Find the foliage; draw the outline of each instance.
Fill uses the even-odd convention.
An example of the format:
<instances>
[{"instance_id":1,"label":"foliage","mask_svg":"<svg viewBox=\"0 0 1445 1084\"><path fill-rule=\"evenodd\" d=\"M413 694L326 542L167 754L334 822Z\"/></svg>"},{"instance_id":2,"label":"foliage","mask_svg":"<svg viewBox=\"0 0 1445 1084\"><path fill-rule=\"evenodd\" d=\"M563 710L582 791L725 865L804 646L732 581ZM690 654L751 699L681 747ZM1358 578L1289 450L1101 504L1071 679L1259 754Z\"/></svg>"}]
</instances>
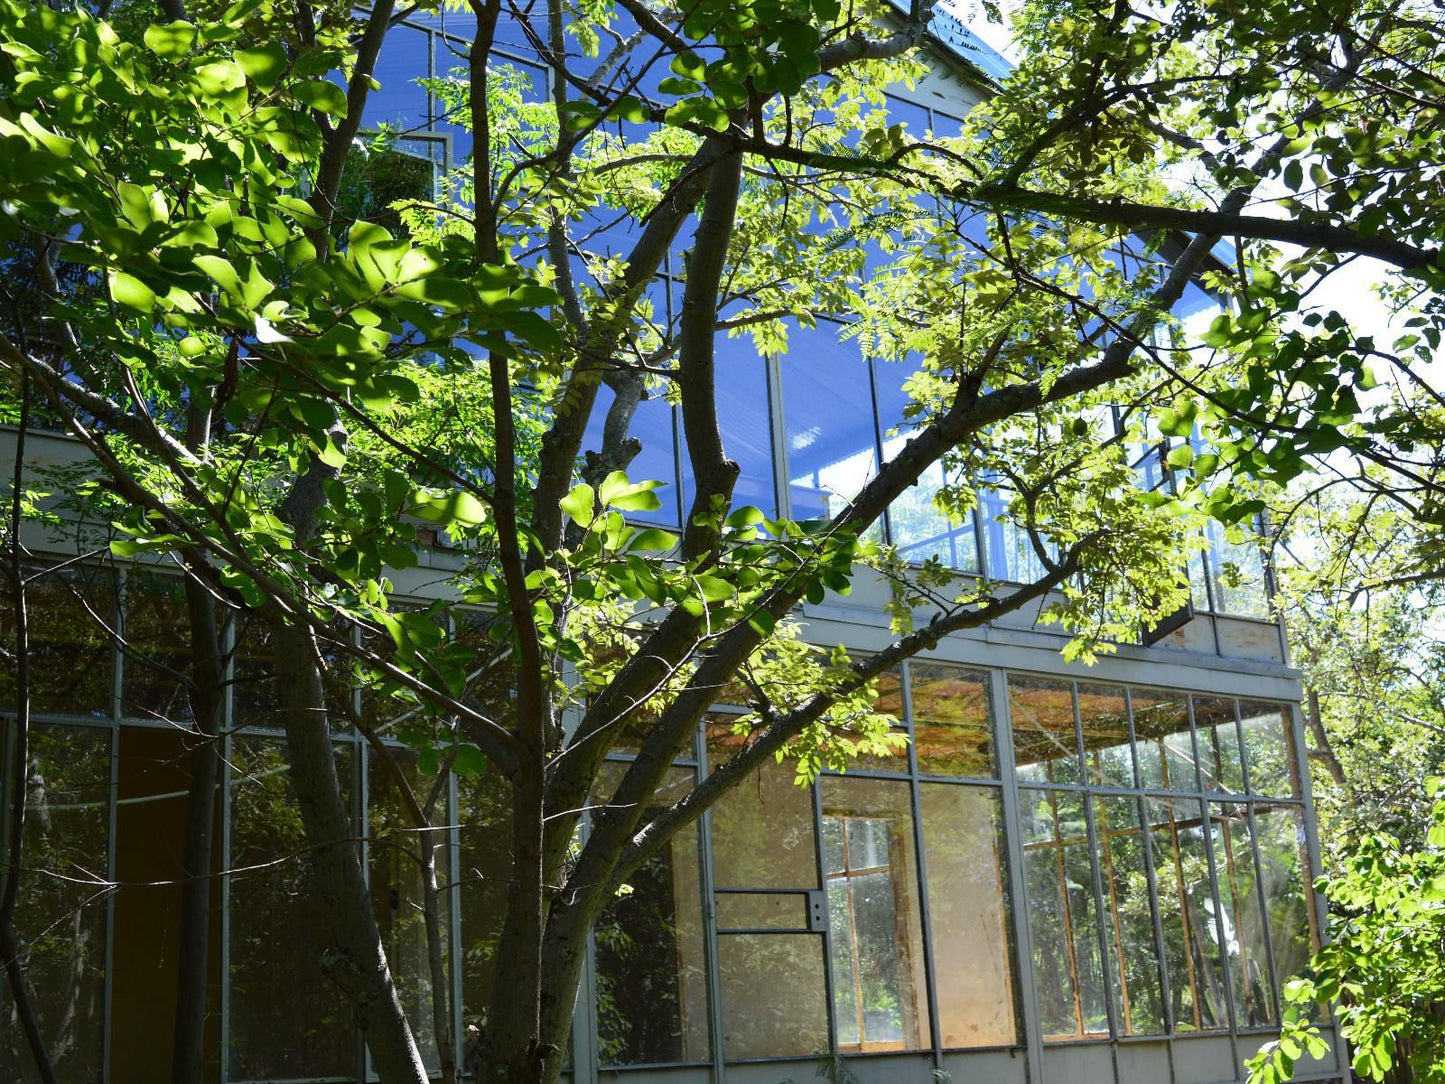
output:
<instances>
[{"instance_id":1,"label":"foliage","mask_svg":"<svg viewBox=\"0 0 1445 1084\"><path fill-rule=\"evenodd\" d=\"M1249 1064L1252 1084L1270 1084L1289 1079L1304 1050L1319 1058L1326 1047L1315 1020L1317 1003L1333 1002L1338 1025L1352 1052L1354 1073L1367 1080L1432 1082L1445 1079L1445 1030L1442 1026L1445 984L1439 947L1445 934L1445 801L1437 800L1431 813L1428 837L1423 845L1413 848L1382 832L1362 837L1342 874L1326 885L1334 918L1331 941L1314 956L1308 976L1293 980L1283 990L1288 1003L1280 1039L1268 1043ZM1439 779L1432 781L1431 792L1440 791Z\"/></svg>"}]
</instances>

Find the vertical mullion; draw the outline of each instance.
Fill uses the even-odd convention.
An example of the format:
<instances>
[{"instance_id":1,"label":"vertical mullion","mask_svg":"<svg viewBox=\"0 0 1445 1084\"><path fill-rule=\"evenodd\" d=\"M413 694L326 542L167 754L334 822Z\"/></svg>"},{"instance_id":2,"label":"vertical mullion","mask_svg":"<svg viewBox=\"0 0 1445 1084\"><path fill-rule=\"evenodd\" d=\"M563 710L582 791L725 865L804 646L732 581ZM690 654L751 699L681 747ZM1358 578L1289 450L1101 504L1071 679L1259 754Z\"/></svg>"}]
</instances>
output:
<instances>
[{"instance_id":1,"label":"vertical mullion","mask_svg":"<svg viewBox=\"0 0 1445 1084\"><path fill-rule=\"evenodd\" d=\"M449 773L447 792L448 823L446 851L446 868L449 881L447 896L449 903L448 930L450 941L448 960L450 967L451 1013L454 1061L459 1068L465 1064L465 1031L462 970L463 950L461 922L460 806L459 779L455 773Z\"/></svg>"},{"instance_id":2,"label":"vertical mullion","mask_svg":"<svg viewBox=\"0 0 1445 1084\"><path fill-rule=\"evenodd\" d=\"M785 421L785 404L780 367L777 356L771 354L763 356L768 419L776 516L783 519L792 519L790 476Z\"/></svg>"},{"instance_id":3,"label":"vertical mullion","mask_svg":"<svg viewBox=\"0 0 1445 1084\"><path fill-rule=\"evenodd\" d=\"M1009 920L1014 936L1015 976L1018 990L1017 1005L1021 1011L1029 1081L1033 1084L1043 1084L1042 1039L1034 971L1031 932L1027 918L1027 906L1018 787L1015 769L1006 674L1002 670L990 669L988 673L996 749L998 753L1000 789L1004 823L1004 850L1007 855L1009 887Z\"/></svg>"},{"instance_id":4,"label":"vertical mullion","mask_svg":"<svg viewBox=\"0 0 1445 1084\"><path fill-rule=\"evenodd\" d=\"M108 795L107 863L106 880L114 885L117 870L116 843L118 812L116 803L119 785L119 761L121 741L119 722L123 706L122 687L124 677L123 654L120 639L112 639L112 682L110 734L110 775ZM105 967L102 1024L102 1071L104 1080L111 1080L111 1037L113 1029L114 983L115 891L106 896L106 920ZM125 633L124 605L127 574L126 566L118 565L114 573L115 601L111 616L113 624L123 639Z\"/></svg>"},{"instance_id":5,"label":"vertical mullion","mask_svg":"<svg viewBox=\"0 0 1445 1084\"><path fill-rule=\"evenodd\" d=\"M875 458L876 472L881 472L884 461L883 429L881 419L876 360L870 357L865 362L869 379L869 387L875 445ZM884 541L890 544L895 544L892 536L891 503L883 511L880 525Z\"/></svg>"}]
</instances>

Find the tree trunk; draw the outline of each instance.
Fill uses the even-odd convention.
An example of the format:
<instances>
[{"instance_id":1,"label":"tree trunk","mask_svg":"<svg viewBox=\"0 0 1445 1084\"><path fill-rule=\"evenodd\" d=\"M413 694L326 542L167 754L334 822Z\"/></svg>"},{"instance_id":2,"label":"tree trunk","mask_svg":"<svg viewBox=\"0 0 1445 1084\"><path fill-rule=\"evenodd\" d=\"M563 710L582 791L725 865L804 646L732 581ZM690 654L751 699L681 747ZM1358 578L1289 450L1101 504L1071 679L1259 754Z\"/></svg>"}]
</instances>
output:
<instances>
[{"instance_id":1,"label":"tree trunk","mask_svg":"<svg viewBox=\"0 0 1445 1084\"><path fill-rule=\"evenodd\" d=\"M292 627L284 618L274 622L278 690L287 741L291 775L310 849L308 858L314 890L324 904L330 920L332 945L322 958L323 969L346 993L382 1084L427 1084L427 1073L391 975L382 939L373 913L359 847L338 778L313 634L308 629Z\"/></svg>"}]
</instances>

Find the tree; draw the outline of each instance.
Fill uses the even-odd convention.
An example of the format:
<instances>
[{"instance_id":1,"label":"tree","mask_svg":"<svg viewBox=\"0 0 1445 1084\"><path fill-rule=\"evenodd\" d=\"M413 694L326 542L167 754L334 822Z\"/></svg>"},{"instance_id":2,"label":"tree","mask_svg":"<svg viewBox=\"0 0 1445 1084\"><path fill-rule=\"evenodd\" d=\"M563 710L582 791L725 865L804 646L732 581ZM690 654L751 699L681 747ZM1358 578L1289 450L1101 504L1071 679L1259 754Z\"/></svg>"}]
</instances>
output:
<instances>
[{"instance_id":1,"label":"tree","mask_svg":"<svg viewBox=\"0 0 1445 1084\"><path fill-rule=\"evenodd\" d=\"M1397 268L1430 345L1438 342L1441 202L1433 187L1441 63L1425 13L1372 2L1343 13L1269 1L1241 20L1229 6L1187 4L1156 13L1082 1L1030 5L1018 27L1026 58L1006 85L947 139L889 124L882 88L917 76L930 3L909 10L815 0L529 8L475 0L476 33L464 71L436 88L472 132L474 153L436 202L393 205L409 237L345 216L341 195L380 49L399 13L385 0L357 19L344 7L239 0L236 4L60 10L4 0L0 173L9 302L0 351L7 392L86 445L99 473L78 495L125 530L117 555L165 555L185 568L195 597L268 626L292 778L334 942L328 972L349 997L383 1081L426 1079L371 910L331 755L328 684L365 679L430 766L501 780L513 864L487 1020L471 1056L482 1080L555 1081L589 932L621 883L761 763L791 756L802 779L891 740L870 692L873 678L946 635L1039 601L1084 659L1178 608L1188 596L1184 570L1202 514L1239 524L1264 506L1245 480L1284 482L1330 451L1382 457L1407 435L1428 448L1437 428L1356 415L1374 351L1338 312L1294 322L1312 282L1364 254ZM827 520L788 523L740 502L717 407L720 335L745 335L770 351L822 317L839 318L872 355L917 358L906 444ZM1022 586L954 576L935 562L914 569L867 534L886 509L940 464L939 513L965 517L986 485L1011 492L1008 515L1033 546L1042 575ZM806 646L790 615L873 568L898 591L896 641L865 659ZM638 405L658 395L680 404L695 493L677 534L628 522L657 505L656 481L631 476ZM397 608L386 570L414 565L420 527L444 530L466 557L455 598L490 615L484 639L448 641L431 611ZM739 680L751 691L741 751L682 797L656 802L666 771L720 688ZM551 101L530 102L493 50L503 24L551 68ZM1198 277L1239 305L1196 338L1170 314ZM1139 491L1130 451L1163 435L1179 496ZM625 730L641 749L609 802L582 824L604 758ZM670 252L683 258L681 310L674 324L648 295ZM609 257L588 236L611 215L638 225L628 252ZM433 842L426 800L397 772L416 829ZM583 447L603 386L611 391L599 447ZM1222 236L1236 237L1236 268L1209 263ZM197 636L227 618L195 612ZM516 695L493 695L504 666Z\"/></svg>"}]
</instances>

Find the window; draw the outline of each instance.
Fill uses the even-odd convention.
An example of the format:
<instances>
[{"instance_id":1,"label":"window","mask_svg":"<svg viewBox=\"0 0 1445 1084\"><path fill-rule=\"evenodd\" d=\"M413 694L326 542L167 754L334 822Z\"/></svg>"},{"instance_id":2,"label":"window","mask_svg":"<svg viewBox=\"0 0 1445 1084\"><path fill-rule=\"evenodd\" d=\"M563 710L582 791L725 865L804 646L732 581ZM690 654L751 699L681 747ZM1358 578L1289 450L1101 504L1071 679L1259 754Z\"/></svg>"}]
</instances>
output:
<instances>
[{"instance_id":1,"label":"window","mask_svg":"<svg viewBox=\"0 0 1445 1084\"><path fill-rule=\"evenodd\" d=\"M1025 883L1037 989L1046 1038L1058 1039L1200 1031L1231 1027L1246 1028L1276 1024L1279 981L1306 962L1315 939L1302 847L1289 710L1280 705L1142 689L1009 676L1010 706L1021 791ZM1074 717L1087 771L1081 779L1073 770ZM1244 785L1255 762L1265 799ZM1227 794L1230 800L1207 799L1206 792Z\"/></svg>"},{"instance_id":2,"label":"window","mask_svg":"<svg viewBox=\"0 0 1445 1084\"><path fill-rule=\"evenodd\" d=\"M699 873L698 839L696 829L682 832L630 876L626 890L616 897L598 920L595 930L599 1058L604 1065L699 1062L709 1058L708 1000ZM691 769L674 768L657 797L659 804L673 802L689 791L694 779ZM615 790L628 765L613 761L605 766L600 786L604 794Z\"/></svg>"},{"instance_id":3,"label":"window","mask_svg":"<svg viewBox=\"0 0 1445 1084\"><path fill-rule=\"evenodd\" d=\"M834 1027L840 1049L862 1051L917 1049L931 1045L921 932L922 928L910 789L906 782L826 777L819 781L822 810L821 835L829 919Z\"/></svg>"}]
</instances>

